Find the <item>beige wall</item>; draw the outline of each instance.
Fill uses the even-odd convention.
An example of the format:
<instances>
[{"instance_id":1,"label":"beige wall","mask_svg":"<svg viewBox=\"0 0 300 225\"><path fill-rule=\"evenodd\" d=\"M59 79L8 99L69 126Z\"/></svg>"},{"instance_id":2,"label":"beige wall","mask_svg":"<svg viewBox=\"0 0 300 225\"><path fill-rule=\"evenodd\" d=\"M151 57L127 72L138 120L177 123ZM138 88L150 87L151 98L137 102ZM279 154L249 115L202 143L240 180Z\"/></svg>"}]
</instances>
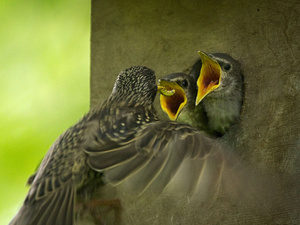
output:
<instances>
[{"instance_id":1,"label":"beige wall","mask_svg":"<svg viewBox=\"0 0 300 225\"><path fill-rule=\"evenodd\" d=\"M245 96L243 109L240 121L223 139L234 147L239 155L243 156L258 168L271 170L277 173L283 173L285 177L295 177L291 183L285 181L280 184L289 193L295 193L299 190L300 182L298 178L300 162L300 31L300 4L299 0L279 1L260 0L246 1L202 1L190 0L174 1L170 0L138 1L130 1L116 0L112 1L94 0L92 4L91 68L91 106L104 99L109 95L117 75L122 69L135 65L145 65L156 71L157 77L161 77L169 73L182 71L191 65L198 58L197 51L201 50L209 53L218 52L228 53L240 61L243 67L245 84ZM245 214L229 209L224 216L216 207L208 221L234 224L242 220L258 222L251 217L244 219ZM282 224L291 219L283 217ZM202 219L195 215L196 222ZM193 223L187 219L184 224ZM296 198L300 201L299 194L295 194ZM232 212L233 217L227 216ZM189 219L193 221L192 214Z\"/></svg>"}]
</instances>

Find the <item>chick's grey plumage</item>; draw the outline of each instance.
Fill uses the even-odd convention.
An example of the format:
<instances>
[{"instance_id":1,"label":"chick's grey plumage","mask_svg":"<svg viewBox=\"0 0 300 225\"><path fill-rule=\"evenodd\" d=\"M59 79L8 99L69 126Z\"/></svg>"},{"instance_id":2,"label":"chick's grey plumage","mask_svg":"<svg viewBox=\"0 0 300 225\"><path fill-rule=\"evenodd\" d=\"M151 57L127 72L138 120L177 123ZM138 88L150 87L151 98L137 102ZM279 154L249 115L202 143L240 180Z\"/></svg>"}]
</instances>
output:
<instances>
[{"instance_id":1,"label":"chick's grey plumage","mask_svg":"<svg viewBox=\"0 0 300 225\"><path fill-rule=\"evenodd\" d=\"M215 60L221 65L222 75L219 87L211 92L197 105L195 105L198 87L197 82L200 72L202 66L201 59L194 64L189 74L183 73L173 73L161 78L162 80L173 81L179 84L183 89L187 98L187 102L177 118L177 122L187 123L209 134L218 136L220 135L224 135L232 124L236 121L240 114L243 95L243 85L241 67L239 63L229 55L222 53L216 53L212 54L208 54L211 58Z\"/></svg>"},{"instance_id":2,"label":"chick's grey plumage","mask_svg":"<svg viewBox=\"0 0 300 225\"><path fill-rule=\"evenodd\" d=\"M181 112L180 112L176 121L182 123L190 124L200 130L205 131L209 134L211 129L209 128L207 115L202 103L198 104L200 105L195 106L195 102L197 93L197 87L196 80L197 76L192 73L188 74L182 73L172 73L160 79L163 80L172 81L177 83L178 85L182 87L185 93L187 99L187 103L186 104L183 108ZM198 76L201 66L201 64L200 67L198 71ZM201 63L201 59L199 62Z\"/></svg>"},{"instance_id":3,"label":"chick's grey plumage","mask_svg":"<svg viewBox=\"0 0 300 225\"><path fill-rule=\"evenodd\" d=\"M207 114L209 121L209 126L211 129L223 134L227 131L232 124L236 121L240 114L242 104L243 94L243 79L242 74L241 67L240 63L227 54L221 53L215 53L210 55L210 56L220 64L222 72L222 78L221 76L220 86L209 94L203 99L203 106Z\"/></svg>"}]
</instances>

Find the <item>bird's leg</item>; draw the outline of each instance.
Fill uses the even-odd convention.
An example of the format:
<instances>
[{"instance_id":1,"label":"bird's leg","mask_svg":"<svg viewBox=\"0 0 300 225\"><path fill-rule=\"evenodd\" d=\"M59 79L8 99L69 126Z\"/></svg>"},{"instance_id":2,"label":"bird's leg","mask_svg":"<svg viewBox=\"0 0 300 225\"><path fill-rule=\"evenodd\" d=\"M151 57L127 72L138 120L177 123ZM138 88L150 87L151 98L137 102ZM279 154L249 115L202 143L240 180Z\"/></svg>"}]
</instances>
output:
<instances>
[{"instance_id":1,"label":"bird's leg","mask_svg":"<svg viewBox=\"0 0 300 225\"><path fill-rule=\"evenodd\" d=\"M121 220L122 207L119 199L111 199L107 200L101 199L96 199L92 200L87 203L81 205L81 207L85 210L80 210L83 215L86 211L90 212L90 213L93 218L96 225L104 225L105 223L102 216L100 215L106 215L112 210L114 210L115 217L114 222L115 225L119 225ZM108 208L105 210L101 210L99 209L103 207L104 207Z\"/></svg>"}]
</instances>

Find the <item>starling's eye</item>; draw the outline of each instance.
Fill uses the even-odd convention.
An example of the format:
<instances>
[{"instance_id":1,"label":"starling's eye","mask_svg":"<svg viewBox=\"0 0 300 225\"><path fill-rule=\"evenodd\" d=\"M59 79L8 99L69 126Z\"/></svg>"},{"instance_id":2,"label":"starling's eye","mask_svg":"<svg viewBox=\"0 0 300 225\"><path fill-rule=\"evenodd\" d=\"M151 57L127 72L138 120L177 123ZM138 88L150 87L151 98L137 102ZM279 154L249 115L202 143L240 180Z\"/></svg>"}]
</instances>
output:
<instances>
[{"instance_id":1,"label":"starling's eye","mask_svg":"<svg viewBox=\"0 0 300 225\"><path fill-rule=\"evenodd\" d=\"M231 65L229 64L225 64L224 67L224 69L228 71L229 70L231 69Z\"/></svg>"},{"instance_id":2,"label":"starling's eye","mask_svg":"<svg viewBox=\"0 0 300 225\"><path fill-rule=\"evenodd\" d=\"M188 81L186 80L182 80L181 84L183 88L184 87L187 87L188 85Z\"/></svg>"}]
</instances>

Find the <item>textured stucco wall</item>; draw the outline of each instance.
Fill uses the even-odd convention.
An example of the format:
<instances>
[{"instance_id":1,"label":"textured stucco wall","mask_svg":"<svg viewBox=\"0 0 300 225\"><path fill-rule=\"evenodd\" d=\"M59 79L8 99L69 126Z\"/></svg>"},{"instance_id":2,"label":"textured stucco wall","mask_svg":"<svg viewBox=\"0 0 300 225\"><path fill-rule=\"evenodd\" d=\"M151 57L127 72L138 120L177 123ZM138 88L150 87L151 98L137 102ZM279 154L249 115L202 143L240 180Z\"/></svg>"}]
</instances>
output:
<instances>
[{"instance_id":1,"label":"textured stucco wall","mask_svg":"<svg viewBox=\"0 0 300 225\"><path fill-rule=\"evenodd\" d=\"M245 96L242 114L239 121L224 138L226 142L233 146L237 153L260 169L265 169L279 174L282 180L279 186L300 202L299 176L300 156L300 19L300 4L299 0L279 1L260 0L248 1L199 1L193 0L169 1L128 1L116 0L112 1L94 0L92 4L91 70L91 106L102 101L109 95L117 75L122 69L135 65L145 65L156 71L157 78L170 73L182 71L191 65L198 58L197 51L201 50L209 53L218 52L228 53L240 61L243 67L245 86ZM212 224L218 223L237 224L241 221L260 223L259 219L252 217L245 217L245 213L235 212L233 216L228 216L234 209L222 213L216 206L210 216L205 215ZM185 224L200 223L201 217L195 216L189 211L189 219L183 220ZM151 205L145 212L141 209L141 214L134 215L134 218L144 218L143 213L151 216ZM291 223L292 216L283 217L277 221L283 223ZM161 205L153 211L161 212L165 206ZM133 219L127 219L133 223Z\"/></svg>"}]
</instances>

